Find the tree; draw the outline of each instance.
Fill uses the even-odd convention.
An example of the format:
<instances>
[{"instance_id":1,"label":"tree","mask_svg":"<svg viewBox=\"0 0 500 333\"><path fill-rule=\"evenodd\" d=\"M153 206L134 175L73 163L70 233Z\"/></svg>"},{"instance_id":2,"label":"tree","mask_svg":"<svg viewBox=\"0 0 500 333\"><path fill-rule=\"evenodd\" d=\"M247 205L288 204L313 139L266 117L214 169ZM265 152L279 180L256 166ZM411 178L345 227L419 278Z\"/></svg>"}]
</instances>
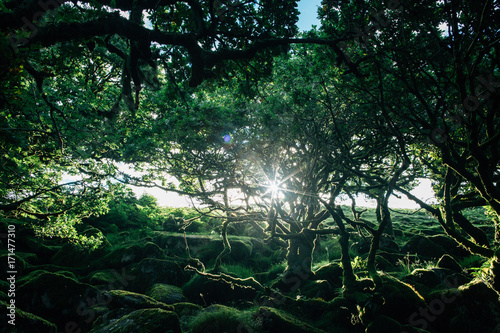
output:
<instances>
[{"instance_id":1,"label":"tree","mask_svg":"<svg viewBox=\"0 0 500 333\"><path fill-rule=\"evenodd\" d=\"M498 47L495 42L498 38L498 23L495 18L498 13L498 4L494 1L479 3L452 1L439 2L427 1L415 3L404 1L394 1L385 5L378 2L359 2L355 4L346 2L325 3L321 14L323 18L323 31L332 38L339 35L357 32L357 38L351 43L344 45L344 49L349 49L348 60L358 65L365 81L379 87L384 96L386 112L400 132L411 138L409 148L421 164L425 165L425 176L433 180L436 196L440 202L439 207L433 207L417 199L406 190L396 187L399 191L409 196L438 218L446 233L472 252L493 258L494 249L484 233L465 217L464 210L474 207L487 207L498 214L499 193L498 188L498 145L499 121L497 107L499 97L496 80L498 76ZM351 20L351 14L355 13L356 20Z\"/></svg>"},{"instance_id":2,"label":"tree","mask_svg":"<svg viewBox=\"0 0 500 333\"><path fill-rule=\"evenodd\" d=\"M31 159L44 159L39 168L42 173L50 171L55 175L83 173L87 175L85 184L102 183L105 179L120 177L117 173L117 161L141 161L146 155L140 149L165 145L156 141L151 129L161 132L166 124L158 124L158 118L165 120L171 118L157 107L177 93L182 96L166 108L172 112L181 111L190 90L212 76L227 81L237 73L245 73L246 79L242 90L249 92L252 82L270 71L273 55L284 51L289 43L310 41L293 39L297 18L296 1L276 1L267 0L258 2L170 1L150 2L146 1L48 2L29 2L9 1L3 4L0 27L2 31L1 52L6 61L2 66L2 110L5 121L3 128L5 147L13 143L18 147L29 144ZM55 192L61 185L59 180L50 175L51 182L17 185L18 191L9 183L20 174L10 170L21 159L29 166L21 167L24 171L35 167L36 161L31 162L6 148L5 152L13 161L3 169L6 178L13 176L10 180L5 180L7 190L3 193L4 211L17 212L40 195ZM335 46L338 41L318 41ZM43 166L46 161L53 163L50 167Z\"/></svg>"}]
</instances>

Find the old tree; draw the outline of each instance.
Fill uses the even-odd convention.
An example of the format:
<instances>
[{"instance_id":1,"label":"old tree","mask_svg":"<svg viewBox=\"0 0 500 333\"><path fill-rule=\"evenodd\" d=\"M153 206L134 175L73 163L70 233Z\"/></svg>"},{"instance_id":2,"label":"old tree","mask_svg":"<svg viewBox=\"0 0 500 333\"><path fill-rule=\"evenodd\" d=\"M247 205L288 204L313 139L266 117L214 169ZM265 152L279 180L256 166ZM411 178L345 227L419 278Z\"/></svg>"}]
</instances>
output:
<instances>
[{"instance_id":1,"label":"old tree","mask_svg":"<svg viewBox=\"0 0 500 333\"><path fill-rule=\"evenodd\" d=\"M437 218L445 233L470 252L490 259L493 277L500 273L497 248L500 235L499 144L500 136L499 10L498 1L323 1L318 10L320 28L299 34L297 1L118 0L114 1L2 1L0 19L1 85L0 106L1 188L0 208L5 216L20 216L47 233L68 238L79 238L73 226L84 217L102 213L118 182L158 188L191 196L205 211L220 218L224 247L209 274L192 266L199 274L221 279L220 264L232 249L226 233L231 225L244 225L252 234L287 249L287 263L280 290L296 290L302 281L315 279L311 264L315 247L322 237L337 237L341 247L344 295L358 299L367 281L358 281L351 268L350 235L355 231L369 238L370 248L366 264L369 277L377 288L383 283L375 264L381 238L394 236L389 200L394 195L405 195ZM484 207L496 229L493 240L466 215L468 208ZM427 204L410 192L423 177L432 181L437 204ZM360 194L376 200L376 223L365 220L356 200ZM119 166L132 163L142 176L125 174ZM337 202L341 197L350 200L352 214L347 214ZM493 286L500 291L500 280L493 278ZM259 289L257 281L243 281ZM235 284L244 282L224 275Z\"/></svg>"}]
</instances>

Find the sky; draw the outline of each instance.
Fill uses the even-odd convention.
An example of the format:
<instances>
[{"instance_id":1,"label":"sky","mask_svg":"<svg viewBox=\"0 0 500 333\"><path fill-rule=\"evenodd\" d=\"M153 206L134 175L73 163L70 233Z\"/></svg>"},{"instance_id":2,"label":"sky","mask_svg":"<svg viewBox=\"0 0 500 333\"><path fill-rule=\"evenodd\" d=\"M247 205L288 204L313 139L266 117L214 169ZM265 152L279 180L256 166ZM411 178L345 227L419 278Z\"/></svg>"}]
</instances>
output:
<instances>
[{"instance_id":1,"label":"sky","mask_svg":"<svg viewBox=\"0 0 500 333\"><path fill-rule=\"evenodd\" d=\"M301 0L298 4L298 8L300 12L298 26L300 31L306 31L311 29L312 25L315 25L319 27L319 21L317 18L317 10L321 3L321 0Z\"/></svg>"}]
</instances>

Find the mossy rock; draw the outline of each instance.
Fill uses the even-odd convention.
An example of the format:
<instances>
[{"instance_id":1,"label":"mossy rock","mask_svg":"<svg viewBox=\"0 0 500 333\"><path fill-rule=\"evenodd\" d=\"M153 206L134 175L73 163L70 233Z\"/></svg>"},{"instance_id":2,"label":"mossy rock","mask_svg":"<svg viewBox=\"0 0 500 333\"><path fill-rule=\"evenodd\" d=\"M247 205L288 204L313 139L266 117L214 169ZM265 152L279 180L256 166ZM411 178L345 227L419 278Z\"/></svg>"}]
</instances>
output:
<instances>
[{"instance_id":1,"label":"mossy rock","mask_svg":"<svg viewBox=\"0 0 500 333\"><path fill-rule=\"evenodd\" d=\"M445 254L438 260L437 265L438 267L448 269L459 273L463 271L463 269L457 261L451 256L447 254Z\"/></svg>"},{"instance_id":2,"label":"mossy rock","mask_svg":"<svg viewBox=\"0 0 500 333\"><path fill-rule=\"evenodd\" d=\"M188 301L184 295L181 288L176 286L165 284L158 283L153 285L145 294L160 302L167 304L171 304Z\"/></svg>"},{"instance_id":3,"label":"mossy rock","mask_svg":"<svg viewBox=\"0 0 500 333\"><path fill-rule=\"evenodd\" d=\"M470 282L470 278L460 273L444 268L433 268L429 269L416 269L409 275L404 278L403 281L412 285L424 296L426 296L431 293L436 289L440 290L450 288L450 284L456 287Z\"/></svg>"},{"instance_id":4,"label":"mossy rock","mask_svg":"<svg viewBox=\"0 0 500 333\"><path fill-rule=\"evenodd\" d=\"M500 316L500 305L498 294L481 281L473 281L459 287L458 279L448 282L450 289L432 292L427 298L427 304L426 315L420 315L414 318L414 322L424 322L425 317L432 319L432 322L427 321L432 328L430 331L443 332L471 333L480 332L492 332L498 324Z\"/></svg>"},{"instance_id":5,"label":"mossy rock","mask_svg":"<svg viewBox=\"0 0 500 333\"><path fill-rule=\"evenodd\" d=\"M420 235L415 235L405 244L401 250L402 253L408 253L417 254L420 256L427 258L433 258L438 259L443 255L448 253L446 249L442 246L437 244L433 241L431 237L424 236Z\"/></svg>"},{"instance_id":6,"label":"mossy rock","mask_svg":"<svg viewBox=\"0 0 500 333\"><path fill-rule=\"evenodd\" d=\"M459 245L456 241L447 235L439 234L440 235L429 236L428 238L429 240L445 249L447 254L454 256L458 258L463 257L470 255L470 252L463 247Z\"/></svg>"},{"instance_id":7,"label":"mossy rock","mask_svg":"<svg viewBox=\"0 0 500 333\"><path fill-rule=\"evenodd\" d=\"M136 309L155 308L159 308L164 310L173 311L174 307L158 301L150 297L145 295L123 290L111 290L104 293L104 298L107 299L108 307L113 308L127 308Z\"/></svg>"},{"instance_id":8,"label":"mossy rock","mask_svg":"<svg viewBox=\"0 0 500 333\"><path fill-rule=\"evenodd\" d=\"M337 297L329 302L330 306L329 316L334 323L338 323L345 327L352 327L352 315L358 312L356 304L352 301L346 298L342 297Z\"/></svg>"},{"instance_id":9,"label":"mossy rock","mask_svg":"<svg viewBox=\"0 0 500 333\"><path fill-rule=\"evenodd\" d=\"M196 275L182 287L184 294L188 299L191 302L202 305L220 303L224 304L233 302L253 300L257 296L258 292L254 289L250 287L245 287L230 283L223 280L214 280L203 277L203 276Z\"/></svg>"},{"instance_id":10,"label":"mossy rock","mask_svg":"<svg viewBox=\"0 0 500 333\"><path fill-rule=\"evenodd\" d=\"M39 259L37 255L38 254L27 252L19 252L20 251L16 252L16 256L17 255L23 259L26 263L33 265L35 265L39 263Z\"/></svg>"},{"instance_id":11,"label":"mossy rock","mask_svg":"<svg viewBox=\"0 0 500 333\"><path fill-rule=\"evenodd\" d=\"M117 280L117 278L113 272L115 272L115 270L106 270L102 271L92 272L89 280L90 284L97 286L102 285L109 285L113 283Z\"/></svg>"},{"instance_id":12,"label":"mossy rock","mask_svg":"<svg viewBox=\"0 0 500 333\"><path fill-rule=\"evenodd\" d=\"M377 291L381 297L377 299L376 296L372 303L365 305L365 309L367 307L377 315L386 315L403 324L407 323L410 316L421 307L426 307L425 299L410 285L403 282L387 274L381 275L382 285ZM380 303L376 301L380 299Z\"/></svg>"},{"instance_id":13,"label":"mossy rock","mask_svg":"<svg viewBox=\"0 0 500 333\"><path fill-rule=\"evenodd\" d=\"M130 271L130 275L137 277L132 283L132 288L131 290L143 293L155 284L158 283L163 283L171 285L181 286L188 281L191 274L185 271L179 262L172 260L166 260L146 258L134 266Z\"/></svg>"},{"instance_id":14,"label":"mossy rock","mask_svg":"<svg viewBox=\"0 0 500 333\"><path fill-rule=\"evenodd\" d=\"M400 251L399 245L394 241L393 237L383 234L380 240L379 246L381 250L389 252L395 252L399 253Z\"/></svg>"},{"instance_id":15,"label":"mossy rock","mask_svg":"<svg viewBox=\"0 0 500 333\"><path fill-rule=\"evenodd\" d=\"M342 281L343 271L341 266L337 263L330 263L320 267L314 273L314 278L320 280L327 280L333 288L338 288L342 287L343 282Z\"/></svg>"},{"instance_id":16,"label":"mossy rock","mask_svg":"<svg viewBox=\"0 0 500 333\"><path fill-rule=\"evenodd\" d=\"M253 251L253 244L249 240L237 239L230 239L231 251L228 256L230 260L236 263L246 262L251 256Z\"/></svg>"},{"instance_id":17,"label":"mossy rock","mask_svg":"<svg viewBox=\"0 0 500 333\"><path fill-rule=\"evenodd\" d=\"M301 333L322 333L326 332L310 325L283 311L274 308L262 306L258 309L257 314L254 315L262 320L262 327L264 331L273 332Z\"/></svg>"},{"instance_id":18,"label":"mossy rock","mask_svg":"<svg viewBox=\"0 0 500 333\"><path fill-rule=\"evenodd\" d=\"M373 321L368 324L366 328L365 333L401 333L403 330L401 324L393 319L387 316L382 315L376 317Z\"/></svg>"},{"instance_id":19,"label":"mossy rock","mask_svg":"<svg viewBox=\"0 0 500 333\"><path fill-rule=\"evenodd\" d=\"M124 247L120 247L112 251L104 257L99 261L99 267L122 267L134 263L138 263L142 260L146 258L163 258L165 254L163 250L159 246L154 243L150 242L146 242L145 244L135 244Z\"/></svg>"},{"instance_id":20,"label":"mossy rock","mask_svg":"<svg viewBox=\"0 0 500 333\"><path fill-rule=\"evenodd\" d=\"M93 329L88 333L121 333L125 332L144 333L163 333L167 332L176 333L182 333L178 316L175 312L152 307L151 309L142 309L134 311L116 320L111 321Z\"/></svg>"},{"instance_id":21,"label":"mossy rock","mask_svg":"<svg viewBox=\"0 0 500 333\"><path fill-rule=\"evenodd\" d=\"M40 317L28 312L26 312L16 307L15 312L15 321L14 319L15 326L6 323L6 321L10 321L11 319L7 314L7 319L4 323L2 329L0 329L0 333L7 332L33 332L54 333L58 332L56 325ZM8 303L0 301L0 306L7 307Z\"/></svg>"},{"instance_id":22,"label":"mossy rock","mask_svg":"<svg viewBox=\"0 0 500 333\"><path fill-rule=\"evenodd\" d=\"M50 263L59 266L67 267L71 267L86 266L90 264L91 260L91 253L87 250L81 248L75 245L69 243L64 245L63 245L61 249L50 259Z\"/></svg>"},{"instance_id":23,"label":"mossy rock","mask_svg":"<svg viewBox=\"0 0 500 333\"><path fill-rule=\"evenodd\" d=\"M430 288L434 288L440 284L441 280L433 269L414 269L411 274L405 277L404 281L410 283L417 283L426 287Z\"/></svg>"},{"instance_id":24,"label":"mossy rock","mask_svg":"<svg viewBox=\"0 0 500 333\"><path fill-rule=\"evenodd\" d=\"M233 332L254 332L253 321L251 316L237 309L222 305L216 304L208 307L199 312L189 325L190 331L192 333L210 333Z\"/></svg>"},{"instance_id":25,"label":"mossy rock","mask_svg":"<svg viewBox=\"0 0 500 333\"><path fill-rule=\"evenodd\" d=\"M49 263L51 259L57 252L61 250L62 246L60 245L48 245L44 244L42 239L33 237L29 237L29 238L25 240L26 243L31 252L36 254L38 258L38 263Z\"/></svg>"},{"instance_id":26,"label":"mossy rock","mask_svg":"<svg viewBox=\"0 0 500 333\"><path fill-rule=\"evenodd\" d=\"M194 315L203 309L200 305L199 305L187 302L181 302L173 304L174 308L174 310L180 317L183 316L190 316Z\"/></svg>"},{"instance_id":27,"label":"mossy rock","mask_svg":"<svg viewBox=\"0 0 500 333\"><path fill-rule=\"evenodd\" d=\"M395 266L388 260L382 256L378 255L376 255L376 261L375 259L376 267L378 270L387 271L393 271L395 270Z\"/></svg>"},{"instance_id":28,"label":"mossy rock","mask_svg":"<svg viewBox=\"0 0 500 333\"><path fill-rule=\"evenodd\" d=\"M477 332L485 332L493 330L500 320L500 307L499 296L497 292L481 281L474 281L459 287L458 290L461 294L464 302L470 314L470 320L474 322L474 326Z\"/></svg>"},{"instance_id":29,"label":"mossy rock","mask_svg":"<svg viewBox=\"0 0 500 333\"><path fill-rule=\"evenodd\" d=\"M307 298L325 300L329 300L333 299L336 295L335 294L335 290L327 280L305 280L300 287L300 293Z\"/></svg>"},{"instance_id":30,"label":"mossy rock","mask_svg":"<svg viewBox=\"0 0 500 333\"><path fill-rule=\"evenodd\" d=\"M101 328L137 310L137 309L128 308L124 308L110 309L109 307L98 304L91 307L90 310L93 311L93 319L94 319L92 327L95 329L97 328Z\"/></svg>"},{"instance_id":31,"label":"mossy rock","mask_svg":"<svg viewBox=\"0 0 500 333\"><path fill-rule=\"evenodd\" d=\"M99 292L93 286L81 283L74 279L63 274L44 271L34 271L27 276L19 280L19 286L16 295L19 306L26 311L46 319L58 325L64 325L69 321L80 320L82 321L87 318L75 316L76 310L79 306L87 300L96 298Z\"/></svg>"}]
</instances>

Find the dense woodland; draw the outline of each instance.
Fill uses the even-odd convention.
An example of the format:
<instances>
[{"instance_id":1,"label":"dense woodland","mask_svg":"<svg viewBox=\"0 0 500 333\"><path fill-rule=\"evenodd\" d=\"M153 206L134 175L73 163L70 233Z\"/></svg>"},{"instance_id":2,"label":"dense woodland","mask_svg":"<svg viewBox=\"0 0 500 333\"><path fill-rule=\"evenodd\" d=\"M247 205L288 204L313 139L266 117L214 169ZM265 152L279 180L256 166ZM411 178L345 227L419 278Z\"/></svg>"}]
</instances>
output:
<instances>
[{"instance_id":1,"label":"dense woodland","mask_svg":"<svg viewBox=\"0 0 500 333\"><path fill-rule=\"evenodd\" d=\"M299 31L297 1L257 0L111 0L70 1L0 0L0 184L1 262L15 261L15 279L3 268L0 301L7 309L15 301L15 322L2 326L1 332L397 332L500 332L500 6L498 1L323 0L317 10L319 25L308 31ZM191 208L160 207L153 196L134 197L128 185L161 189L191 198ZM423 180L431 180L435 203L423 201L410 192ZM389 207L390 197L406 197L422 207L416 211ZM362 197L376 201L376 208L368 209L357 204Z\"/></svg>"}]
</instances>

